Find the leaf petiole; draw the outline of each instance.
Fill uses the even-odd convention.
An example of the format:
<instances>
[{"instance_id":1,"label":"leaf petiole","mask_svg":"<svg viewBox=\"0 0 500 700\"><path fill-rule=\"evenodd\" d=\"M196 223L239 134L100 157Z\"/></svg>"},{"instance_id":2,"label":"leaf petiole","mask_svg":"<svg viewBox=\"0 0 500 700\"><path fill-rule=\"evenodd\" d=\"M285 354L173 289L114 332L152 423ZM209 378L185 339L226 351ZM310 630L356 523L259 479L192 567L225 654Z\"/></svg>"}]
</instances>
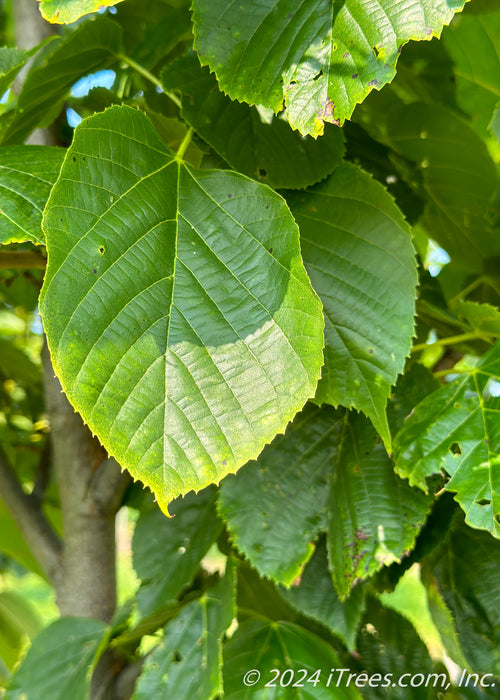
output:
<instances>
[{"instance_id":1,"label":"leaf petiole","mask_svg":"<svg viewBox=\"0 0 500 700\"><path fill-rule=\"evenodd\" d=\"M410 353L414 353L435 347L451 345L471 340L483 340L487 342L495 336L491 334L479 334L476 332L470 332L438 339L437 341L430 343L421 343L413 346Z\"/></svg>"},{"instance_id":2,"label":"leaf petiole","mask_svg":"<svg viewBox=\"0 0 500 700\"><path fill-rule=\"evenodd\" d=\"M148 70L126 55L121 54L117 57L126 64L144 77L157 87L180 109L181 107L181 101L175 94L165 90L160 80Z\"/></svg>"},{"instance_id":3,"label":"leaf petiole","mask_svg":"<svg viewBox=\"0 0 500 700\"><path fill-rule=\"evenodd\" d=\"M194 128L190 127L187 132L182 141L176 153L176 159L181 162L189 145L191 141L193 133L193 129Z\"/></svg>"}]
</instances>

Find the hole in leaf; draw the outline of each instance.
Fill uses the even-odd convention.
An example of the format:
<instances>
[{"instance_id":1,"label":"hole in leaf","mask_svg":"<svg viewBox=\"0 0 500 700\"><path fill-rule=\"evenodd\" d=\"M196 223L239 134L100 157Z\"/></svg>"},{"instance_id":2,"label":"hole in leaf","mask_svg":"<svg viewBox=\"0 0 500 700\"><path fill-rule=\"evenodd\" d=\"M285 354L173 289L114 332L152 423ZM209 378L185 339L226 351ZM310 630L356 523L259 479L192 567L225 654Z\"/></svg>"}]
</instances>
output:
<instances>
[{"instance_id":1,"label":"hole in leaf","mask_svg":"<svg viewBox=\"0 0 500 700\"><path fill-rule=\"evenodd\" d=\"M461 455L462 451L459 443L458 442L454 442L449 446L449 450L451 454L456 455Z\"/></svg>"},{"instance_id":2,"label":"hole in leaf","mask_svg":"<svg viewBox=\"0 0 500 700\"><path fill-rule=\"evenodd\" d=\"M101 255L104 255L105 251L105 250L104 246L100 246L98 250Z\"/></svg>"},{"instance_id":3,"label":"hole in leaf","mask_svg":"<svg viewBox=\"0 0 500 700\"><path fill-rule=\"evenodd\" d=\"M377 46L373 46L372 49L374 54L377 59L380 53L380 49Z\"/></svg>"},{"instance_id":4,"label":"hole in leaf","mask_svg":"<svg viewBox=\"0 0 500 700\"><path fill-rule=\"evenodd\" d=\"M323 69L321 69L319 73L313 78L313 82L315 82L319 80L324 74Z\"/></svg>"},{"instance_id":5,"label":"hole in leaf","mask_svg":"<svg viewBox=\"0 0 500 700\"><path fill-rule=\"evenodd\" d=\"M263 168L259 168L258 171L258 176L261 178L266 178L267 176L267 170Z\"/></svg>"},{"instance_id":6,"label":"hole in leaf","mask_svg":"<svg viewBox=\"0 0 500 700\"><path fill-rule=\"evenodd\" d=\"M175 651L174 655L173 656L173 661L176 662L180 662L182 661L184 657L183 656L179 651Z\"/></svg>"},{"instance_id":7,"label":"hole in leaf","mask_svg":"<svg viewBox=\"0 0 500 700\"><path fill-rule=\"evenodd\" d=\"M481 506L486 506L491 504L491 500L484 498L478 501L477 500L477 504Z\"/></svg>"}]
</instances>

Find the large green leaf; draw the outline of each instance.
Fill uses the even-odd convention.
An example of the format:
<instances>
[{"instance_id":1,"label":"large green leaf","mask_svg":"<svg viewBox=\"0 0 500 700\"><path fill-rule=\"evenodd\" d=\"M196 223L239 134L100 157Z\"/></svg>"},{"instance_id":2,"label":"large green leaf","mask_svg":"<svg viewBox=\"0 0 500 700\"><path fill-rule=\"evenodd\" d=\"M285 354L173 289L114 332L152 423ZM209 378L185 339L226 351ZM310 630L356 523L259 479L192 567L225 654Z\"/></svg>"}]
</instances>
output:
<instances>
[{"instance_id":1,"label":"large green leaf","mask_svg":"<svg viewBox=\"0 0 500 700\"><path fill-rule=\"evenodd\" d=\"M48 127L59 114L70 89L78 79L96 70L106 68L114 62L121 48L122 31L117 23L102 17L86 22L59 41L51 43L39 57L27 76L19 95L15 112L2 115L0 122L0 141L4 144L21 143L36 126Z\"/></svg>"},{"instance_id":2,"label":"large green leaf","mask_svg":"<svg viewBox=\"0 0 500 700\"><path fill-rule=\"evenodd\" d=\"M340 601L333 586L331 574L328 567L327 550L323 539L318 545L313 556L306 566L300 578L300 582L288 589L281 589L282 596L296 609L326 626L343 641L350 650L355 649L355 639L357 631L364 609L364 592L360 585L354 588L349 598L345 602Z\"/></svg>"},{"instance_id":3,"label":"large green leaf","mask_svg":"<svg viewBox=\"0 0 500 700\"><path fill-rule=\"evenodd\" d=\"M222 637L230 625L234 616L234 578L232 565L229 563L224 577L214 588L210 589L199 598L187 604L181 611L178 616L165 627L163 641L147 656L134 696L134 700L150 700L154 698L175 698L175 700L208 700L222 692Z\"/></svg>"},{"instance_id":4,"label":"large green leaf","mask_svg":"<svg viewBox=\"0 0 500 700\"><path fill-rule=\"evenodd\" d=\"M309 404L295 419L283 436L277 436L273 442L263 450L256 463L251 463L235 476L225 480L221 486L219 502L219 511L226 522L234 543L260 573L289 586L299 574L302 566L312 553L310 542L320 530L326 528L326 506L328 495L328 480L337 448L342 415L330 407L319 408Z\"/></svg>"},{"instance_id":5,"label":"large green leaf","mask_svg":"<svg viewBox=\"0 0 500 700\"><path fill-rule=\"evenodd\" d=\"M182 95L182 115L196 130L233 168L276 187L285 188L302 188L319 181L333 171L340 161L344 150L341 130L332 126L327 127L324 137L316 141L311 137L304 138L298 133L291 130L286 121L264 111L230 99L219 90L216 79L207 68L202 68L195 54L191 53L168 65L162 74L162 82L168 90L179 91Z\"/></svg>"},{"instance_id":6,"label":"large green leaf","mask_svg":"<svg viewBox=\"0 0 500 700\"><path fill-rule=\"evenodd\" d=\"M100 8L114 6L123 0L38 0L40 3L40 10L43 18L52 23L67 24L74 22L84 15L94 12Z\"/></svg>"},{"instance_id":7,"label":"large green leaf","mask_svg":"<svg viewBox=\"0 0 500 700\"><path fill-rule=\"evenodd\" d=\"M229 171L198 171L179 160L163 143L145 115L128 107L114 107L83 122L77 129L46 209L44 220L49 259L41 300L41 311L54 366L69 399L117 461L154 490L162 510L176 496L220 480L256 456L288 422L314 392L322 364L323 324L320 301L314 294L301 261L297 227L283 199L267 187Z\"/></svg>"},{"instance_id":8,"label":"large green leaf","mask_svg":"<svg viewBox=\"0 0 500 700\"><path fill-rule=\"evenodd\" d=\"M444 107L433 105L432 109L425 103L415 103L393 110L387 118L388 139L396 150L419 165L426 202L424 214L420 222L432 238L442 245L454 260L467 270L478 271L482 269L483 260L500 254L500 236L492 229L487 215L498 187L498 178L494 163L489 155L484 142L466 122Z\"/></svg>"},{"instance_id":9,"label":"large green leaf","mask_svg":"<svg viewBox=\"0 0 500 700\"><path fill-rule=\"evenodd\" d=\"M224 648L224 700L357 700L362 698L355 686L337 685L338 677L336 670L342 665L332 647L319 637L303 627L287 622L272 622L268 620L254 618L240 624L238 630Z\"/></svg>"},{"instance_id":10,"label":"large green leaf","mask_svg":"<svg viewBox=\"0 0 500 700\"><path fill-rule=\"evenodd\" d=\"M26 657L11 679L4 700L22 700L26 698L30 700L69 700L86 700L88 696L90 674L96 663L107 628L105 623L99 620L82 618L64 617L54 622L36 637Z\"/></svg>"},{"instance_id":11,"label":"large green leaf","mask_svg":"<svg viewBox=\"0 0 500 700\"><path fill-rule=\"evenodd\" d=\"M497 7L495 12L480 14L464 13L464 15L456 18L449 30L443 34L443 41L455 64L457 97L460 107L471 116L484 135L500 96L500 12Z\"/></svg>"},{"instance_id":12,"label":"large green leaf","mask_svg":"<svg viewBox=\"0 0 500 700\"><path fill-rule=\"evenodd\" d=\"M492 538L486 533L471 529L464 524L462 515L458 513L449 531L439 547L434 551L425 563L424 571L426 579L434 585L442 596L453 616L461 650L473 671L481 673L492 673L500 677L500 608L498 604L500 593L500 542Z\"/></svg>"},{"instance_id":13,"label":"large green leaf","mask_svg":"<svg viewBox=\"0 0 500 700\"><path fill-rule=\"evenodd\" d=\"M172 504L171 510L176 517L169 519L156 507L144 512L138 521L134 532L133 545L133 562L136 573L142 580L142 584L137 594L137 601L141 615L148 615L178 596L182 589L190 584L199 566L200 561L220 532L222 525L215 512L215 493L213 487L209 487L196 496L190 494Z\"/></svg>"},{"instance_id":14,"label":"large green leaf","mask_svg":"<svg viewBox=\"0 0 500 700\"><path fill-rule=\"evenodd\" d=\"M44 240L41 226L43 209L46 203L52 187L58 175L64 156L64 149L45 146L14 146L0 148L0 244L15 242L30 241L37 244L42 244Z\"/></svg>"},{"instance_id":15,"label":"large green leaf","mask_svg":"<svg viewBox=\"0 0 500 700\"><path fill-rule=\"evenodd\" d=\"M439 35L444 24L448 24L455 13L463 8L466 0L401 0L396 3L391 0L300 0L267 0L257 3L248 0L235 3L224 0L193 0L195 45L203 64L208 64L216 74L222 89L232 98L267 107L277 113L284 109L289 123L303 134L321 135L326 122L343 122L374 87L379 89L392 80L401 47L410 40L425 40Z\"/></svg>"},{"instance_id":16,"label":"large green leaf","mask_svg":"<svg viewBox=\"0 0 500 700\"><path fill-rule=\"evenodd\" d=\"M30 50L4 47L0 47L0 96L1 98L14 81L20 71L30 58L34 55L46 44L55 39L55 37L49 37Z\"/></svg>"},{"instance_id":17,"label":"large green leaf","mask_svg":"<svg viewBox=\"0 0 500 700\"><path fill-rule=\"evenodd\" d=\"M384 566L401 560L412 548L429 510L431 498L412 488L395 474L392 464L369 422L362 415L346 414L341 442L331 483L328 542L333 581L339 597L344 600L357 580L368 578Z\"/></svg>"},{"instance_id":18,"label":"large green leaf","mask_svg":"<svg viewBox=\"0 0 500 700\"><path fill-rule=\"evenodd\" d=\"M313 285L323 302L326 327L325 365L316 396L318 401L355 408L362 411L370 418L386 445L391 445L385 410L386 401L409 352L413 333L414 302L417 279L415 258L408 227L401 213L383 187L354 165L344 163L325 181L307 191L290 194L287 198L300 229L302 254Z\"/></svg>"},{"instance_id":19,"label":"large green leaf","mask_svg":"<svg viewBox=\"0 0 500 700\"><path fill-rule=\"evenodd\" d=\"M443 471L451 477L444 487L448 490L456 493L456 499L465 512L467 523L473 527L489 530L496 537L500 537L500 431L498 417L500 409L500 398L498 394L498 383L500 379L500 342L497 342L477 364L459 378L431 394L418 404L397 435L394 442L395 463L398 473L410 479L410 483L427 490L426 478Z\"/></svg>"}]
</instances>

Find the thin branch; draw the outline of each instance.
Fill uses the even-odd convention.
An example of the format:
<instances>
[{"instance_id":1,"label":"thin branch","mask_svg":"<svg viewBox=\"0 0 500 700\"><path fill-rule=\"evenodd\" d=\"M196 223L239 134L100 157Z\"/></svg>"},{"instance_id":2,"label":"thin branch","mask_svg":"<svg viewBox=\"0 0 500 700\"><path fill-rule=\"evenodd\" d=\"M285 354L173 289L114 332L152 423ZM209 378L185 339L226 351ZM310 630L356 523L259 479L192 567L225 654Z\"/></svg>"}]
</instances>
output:
<instances>
[{"instance_id":1,"label":"thin branch","mask_svg":"<svg viewBox=\"0 0 500 700\"><path fill-rule=\"evenodd\" d=\"M0 254L0 268L7 269L17 269L36 268L45 269L47 260L42 254L35 251L2 251Z\"/></svg>"},{"instance_id":2,"label":"thin branch","mask_svg":"<svg viewBox=\"0 0 500 700\"><path fill-rule=\"evenodd\" d=\"M21 531L27 543L48 579L53 583L59 579L62 551L62 543L43 513L36 499L23 491L21 484L7 462L4 456L0 451L0 494L12 517Z\"/></svg>"}]
</instances>

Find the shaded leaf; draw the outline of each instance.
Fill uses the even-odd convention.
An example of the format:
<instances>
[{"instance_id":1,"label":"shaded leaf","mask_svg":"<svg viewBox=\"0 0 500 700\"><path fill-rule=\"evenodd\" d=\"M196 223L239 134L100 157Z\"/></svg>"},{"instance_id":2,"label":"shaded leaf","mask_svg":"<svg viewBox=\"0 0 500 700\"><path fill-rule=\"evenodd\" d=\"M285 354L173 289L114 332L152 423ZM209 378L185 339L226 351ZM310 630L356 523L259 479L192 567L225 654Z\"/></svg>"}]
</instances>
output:
<instances>
[{"instance_id":1,"label":"shaded leaf","mask_svg":"<svg viewBox=\"0 0 500 700\"><path fill-rule=\"evenodd\" d=\"M65 153L63 149L46 146L13 146L0 148L0 244L15 242L30 241L36 244L45 243L41 226L43 209L46 203L52 187L58 175Z\"/></svg>"},{"instance_id":2,"label":"shaded leaf","mask_svg":"<svg viewBox=\"0 0 500 700\"><path fill-rule=\"evenodd\" d=\"M32 605L24 598L12 590L0 591L0 658L11 671L19 659L29 639L39 632L41 623Z\"/></svg>"},{"instance_id":3,"label":"shaded leaf","mask_svg":"<svg viewBox=\"0 0 500 700\"><path fill-rule=\"evenodd\" d=\"M27 697L31 700L69 700L86 700L88 696L90 675L97 661L100 647L106 634L107 627L103 621L87 618L63 617L53 623L42 631L34 640L24 661L11 678L4 700L22 700Z\"/></svg>"},{"instance_id":4,"label":"shaded leaf","mask_svg":"<svg viewBox=\"0 0 500 700\"><path fill-rule=\"evenodd\" d=\"M364 672L371 676L379 673L383 678L374 688L367 684L363 690L363 697L368 699L395 700L429 700L429 687L441 690L446 689L451 685L446 671L435 676L431 675L435 670L426 648L412 624L399 614L382 606L376 598L369 598L363 626L359 634L357 647L360 658L358 662ZM429 682L419 683L421 675Z\"/></svg>"},{"instance_id":5,"label":"shaded leaf","mask_svg":"<svg viewBox=\"0 0 500 700\"><path fill-rule=\"evenodd\" d=\"M325 181L307 191L286 195L300 229L302 254L313 285L323 302L325 319L325 365L316 396L317 401L361 409L371 420L387 446L391 444L385 409L391 386L403 369L405 358L409 353L413 331L414 302L417 279L415 258L408 227L402 215L382 186L354 165L344 163Z\"/></svg>"},{"instance_id":6,"label":"shaded leaf","mask_svg":"<svg viewBox=\"0 0 500 700\"><path fill-rule=\"evenodd\" d=\"M14 81L20 71L30 58L34 55L44 46L56 37L49 37L30 50L4 47L0 47L0 99Z\"/></svg>"},{"instance_id":7,"label":"shaded leaf","mask_svg":"<svg viewBox=\"0 0 500 700\"><path fill-rule=\"evenodd\" d=\"M487 335L500 336L500 312L498 308L488 304L481 304L470 301L461 302L454 307L454 311L460 319L474 332L479 336L483 334Z\"/></svg>"},{"instance_id":8,"label":"shaded leaf","mask_svg":"<svg viewBox=\"0 0 500 700\"><path fill-rule=\"evenodd\" d=\"M123 0L38 0L40 3L40 10L43 18L52 23L67 24L74 22L84 15L94 12L100 8L114 6Z\"/></svg>"},{"instance_id":9,"label":"shaded leaf","mask_svg":"<svg viewBox=\"0 0 500 700\"><path fill-rule=\"evenodd\" d=\"M320 303L311 287L301 261L297 226L283 200L273 190L229 171L198 171L176 158L160 139L145 115L129 107L114 107L83 122L77 129L46 209L44 221L49 257L40 306L54 367L71 402L117 461L153 490L163 510L175 496L208 486L257 456L264 446L281 430L314 392L322 364L323 322Z\"/></svg>"},{"instance_id":10,"label":"shaded leaf","mask_svg":"<svg viewBox=\"0 0 500 700\"><path fill-rule=\"evenodd\" d=\"M26 542L19 528L13 519L3 500L0 499L0 552L14 559L29 570L34 572L43 577L44 575L38 563Z\"/></svg>"},{"instance_id":11,"label":"shaded leaf","mask_svg":"<svg viewBox=\"0 0 500 700\"><path fill-rule=\"evenodd\" d=\"M182 115L207 142L235 169L276 188L302 188L317 182L333 171L340 161L344 150L342 131L331 126L327 128L323 138L315 140L311 137L303 137L297 132L292 131L286 121L264 111L230 99L219 90L216 79L207 68L202 68L196 55L191 53L167 65L162 74L162 81L166 89L180 92L182 96Z\"/></svg>"},{"instance_id":12,"label":"shaded leaf","mask_svg":"<svg viewBox=\"0 0 500 700\"><path fill-rule=\"evenodd\" d=\"M458 513L451 527L439 547L430 555L425 563L424 571L426 580L436 587L452 614L461 650L474 672L500 674L500 610L498 603L500 592L500 543L487 533L472 529L464 524L462 514Z\"/></svg>"},{"instance_id":13,"label":"shaded leaf","mask_svg":"<svg viewBox=\"0 0 500 700\"><path fill-rule=\"evenodd\" d=\"M237 578L238 582L237 591L238 620L242 621L250 617L265 617L271 620L287 620L295 623L298 616L296 610L285 600L282 589L277 587L271 580L262 577L245 561L238 561Z\"/></svg>"},{"instance_id":14,"label":"shaded leaf","mask_svg":"<svg viewBox=\"0 0 500 700\"><path fill-rule=\"evenodd\" d=\"M172 504L171 510L175 517L169 520L158 508L151 509L141 514L135 528L133 540L133 562L136 573L142 580L142 584L137 594L137 603L142 616L148 615L178 596L181 591L192 582L201 560L219 534L222 526L215 513L215 489L209 487L196 495L190 494Z\"/></svg>"},{"instance_id":15,"label":"shaded leaf","mask_svg":"<svg viewBox=\"0 0 500 700\"><path fill-rule=\"evenodd\" d=\"M222 637L233 619L233 567L229 564L224 577L215 587L210 589L199 598L187 604L180 612L178 616L165 627L163 641L147 656L134 696L134 700L146 700L163 697L178 700L207 700L222 692Z\"/></svg>"},{"instance_id":16,"label":"shaded leaf","mask_svg":"<svg viewBox=\"0 0 500 700\"><path fill-rule=\"evenodd\" d=\"M497 389L500 378L500 343L497 342L479 361L459 378L431 394L418 404L395 438L394 447L396 470L400 475L409 479L411 484L427 490L426 478L443 471L451 477L444 487L448 490L456 493L455 498L466 514L466 522L473 527L489 530L495 537L500 537L500 474L498 468L500 453L500 433L497 415L500 409L500 400Z\"/></svg>"},{"instance_id":17,"label":"shaded leaf","mask_svg":"<svg viewBox=\"0 0 500 700\"><path fill-rule=\"evenodd\" d=\"M322 639L306 629L289 622L273 622L255 618L240 624L233 637L224 645L224 700L256 700L262 698L266 700L324 700L333 698L337 700L362 698L353 684L348 687L336 687L337 676L334 672L330 678L331 671L340 668L341 663L333 649ZM245 673L253 669L260 671L260 679L253 685L244 686ZM276 675L271 669L278 669L283 683L278 679L269 687L265 688L266 683L272 682ZM331 686L327 686L329 677ZM248 680L257 678L253 675Z\"/></svg>"},{"instance_id":18,"label":"shaded leaf","mask_svg":"<svg viewBox=\"0 0 500 700\"><path fill-rule=\"evenodd\" d=\"M297 585L293 585L290 589L281 589L284 598L299 611L325 625L335 634L340 637L350 650L354 649L357 630L364 610L364 593L359 585L352 590L350 597L344 602L340 601L333 586L331 574L328 567L327 552L325 542L321 541L317 546L314 555L306 566Z\"/></svg>"},{"instance_id":19,"label":"shaded leaf","mask_svg":"<svg viewBox=\"0 0 500 700\"><path fill-rule=\"evenodd\" d=\"M500 11L484 14L474 14L467 12L457 18L443 35L443 42L455 65L457 99L459 106L472 118L484 137L496 105L500 97Z\"/></svg>"},{"instance_id":20,"label":"shaded leaf","mask_svg":"<svg viewBox=\"0 0 500 700\"><path fill-rule=\"evenodd\" d=\"M222 90L232 98L267 107L278 113L283 109L291 126L302 133L317 136L323 133L325 122L343 122L375 86L379 90L394 77L396 64L401 47L410 40L424 40L439 35L444 24L448 24L455 13L463 8L466 0L405 0L395 3L385 0L345 0L340 3L329 0L276 1L228 3L224 0L193 0L195 45L203 64L207 64L216 74Z\"/></svg>"},{"instance_id":21,"label":"shaded leaf","mask_svg":"<svg viewBox=\"0 0 500 700\"><path fill-rule=\"evenodd\" d=\"M500 106L498 103L495 110L491 121L489 125L489 129L490 129L500 145Z\"/></svg>"},{"instance_id":22,"label":"shaded leaf","mask_svg":"<svg viewBox=\"0 0 500 700\"><path fill-rule=\"evenodd\" d=\"M499 184L494 163L488 153L485 144L471 127L462 119L443 107L435 105L430 110L428 104L416 103L396 109L390 113L387 120L388 138L396 150L417 163L420 167L426 199L426 207L420 222L430 236L443 246L453 259L467 270L481 270L484 259L500 254L500 237L491 228L487 215Z\"/></svg>"},{"instance_id":23,"label":"shaded leaf","mask_svg":"<svg viewBox=\"0 0 500 700\"><path fill-rule=\"evenodd\" d=\"M15 114L7 113L0 118L0 131L1 143L6 144L21 143L35 127L48 127L59 114L70 89L77 80L92 72L109 67L115 61L121 47L121 28L114 22L101 16L93 21L87 21L60 40L52 42L38 58L36 63L28 73L18 98Z\"/></svg>"},{"instance_id":24,"label":"shaded leaf","mask_svg":"<svg viewBox=\"0 0 500 700\"><path fill-rule=\"evenodd\" d=\"M348 596L356 581L366 579L382 568L408 555L424 522L432 499L411 487L394 473L393 466L382 445L378 443L376 433L364 417L356 414L346 414L342 436L331 483L329 510L328 548L334 585L341 600Z\"/></svg>"},{"instance_id":25,"label":"shaded leaf","mask_svg":"<svg viewBox=\"0 0 500 700\"><path fill-rule=\"evenodd\" d=\"M310 541L326 526L326 505L328 494L328 479L336 453L342 415L329 407L320 408L309 404L288 427L284 436L278 436L263 451L256 462L249 464L235 476L227 478L221 485L218 510L226 522L234 544L260 573L288 586L298 576L303 565L312 553Z\"/></svg>"}]
</instances>

